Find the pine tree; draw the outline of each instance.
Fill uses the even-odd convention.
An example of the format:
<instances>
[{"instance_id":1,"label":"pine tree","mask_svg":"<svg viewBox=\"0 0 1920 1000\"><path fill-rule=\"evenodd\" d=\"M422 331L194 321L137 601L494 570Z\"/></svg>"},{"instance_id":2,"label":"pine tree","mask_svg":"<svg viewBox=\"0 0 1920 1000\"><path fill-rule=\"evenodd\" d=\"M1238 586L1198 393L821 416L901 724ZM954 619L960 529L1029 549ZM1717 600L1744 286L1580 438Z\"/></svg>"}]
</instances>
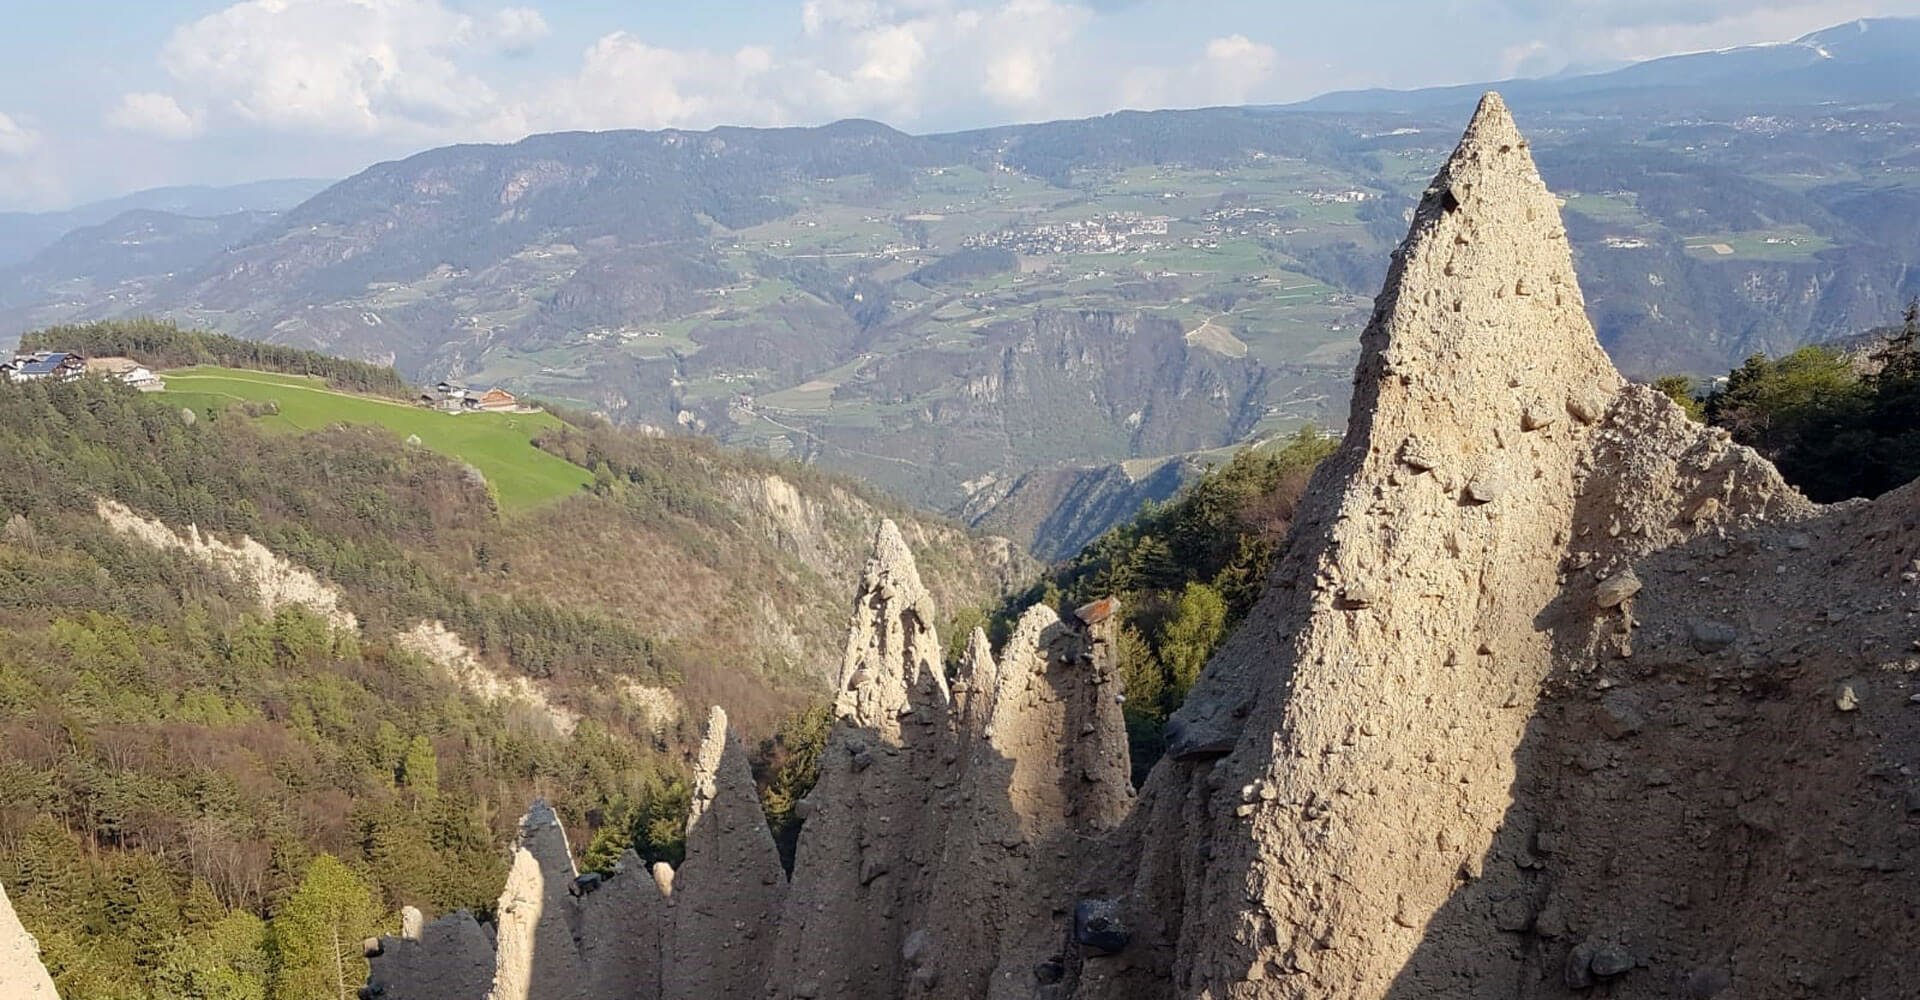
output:
<instances>
[{"instance_id":1,"label":"pine tree","mask_svg":"<svg viewBox=\"0 0 1920 1000\"><path fill-rule=\"evenodd\" d=\"M1161 657L1168 669L1174 705L1182 701L1197 679L1202 668L1225 631L1227 606L1218 593L1203 583L1188 583L1183 590L1172 615L1165 626L1160 647Z\"/></svg>"},{"instance_id":2,"label":"pine tree","mask_svg":"<svg viewBox=\"0 0 1920 1000\"><path fill-rule=\"evenodd\" d=\"M1132 776L1136 784L1140 783L1165 749L1164 728L1169 711L1167 674L1146 640L1132 624L1122 624L1115 634L1115 656L1125 698L1123 714L1128 734Z\"/></svg>"},{"instance_id":3,"label":"pine tree","mask_svg":"<svg viewBox=\"0 0 1920 1000\"><path fill-rule=\"evenodd\" d=\"M399 776L403 785L425 800L437 794L439 781L437 756L431 742L425 734L417 734L409 742L401 763Z\"/></svg>"},{"instance_id":4,"label":"pine tree","mask_svg":"<svg viewBox=\"0 0 1920 1000\"><path fill-rule=\"evenodd\" d=\"M227 910L210 883L201 878L193 878L180 908L180 915L185 929L191 932L204 932L209 930L226 916Z\"/></svg>"},{"instance_id":5,"label":"pine tree","mask_svg":"<svg viewBox=\"0 0 1920 1000\"><path fill-rule=\"evenodd\" d=\"M346 865L327 853L315 856L299 886L270 924L270 938L274 959L271 984L276 997L351 1000L369 971L361 951L361 941L378 932L382 916L366 883Z\"/></svg>"}]
</instances>

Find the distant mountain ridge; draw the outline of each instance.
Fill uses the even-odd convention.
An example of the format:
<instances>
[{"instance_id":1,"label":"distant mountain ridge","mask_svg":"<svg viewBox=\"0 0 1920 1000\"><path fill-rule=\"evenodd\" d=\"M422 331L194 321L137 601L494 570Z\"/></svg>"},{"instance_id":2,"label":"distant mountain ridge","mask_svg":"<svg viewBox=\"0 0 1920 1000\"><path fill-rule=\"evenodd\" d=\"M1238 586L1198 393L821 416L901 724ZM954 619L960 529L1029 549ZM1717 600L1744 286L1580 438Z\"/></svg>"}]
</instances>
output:
<instances>
[{"instance_id":1,"label":"distant mountain ridge","mask_svg":"<svg viewBox=\"0 0 1920 1000\"><path fill-rule=\"evenodd\" d=\"M1816 104L1838 101L1920 100L1920 73L1914 72L1914 54L1920 51L1920 18L1887 17L1857 20L1804 35L1789 42L1750 45L1658 58L1599 73L1404 90L1371 89L1335 92L1292 105L1298 109L1331 112L1428 111L1469 106L1486 90L1496 88L1514 104L1557 102L1601 108L1619 101L1660 101L1675 105L1711 107L1769 102Z\"/></svg>"},{"instance_id":2,"label":"distant mountain ridge","mask_svg":"<svg viewBox=\"0 0 1920 1000\"><path fill-rule=\"evenodd\" d=\"M78 228L104 223L126 212L143 211L198 218L207 218L241 212L281 211L295 206L335 183L325 179L274 179L224 186L190 185L155 188L51 212L0 212L0 271L22 263Z\"/></svg>"}]
</instances>

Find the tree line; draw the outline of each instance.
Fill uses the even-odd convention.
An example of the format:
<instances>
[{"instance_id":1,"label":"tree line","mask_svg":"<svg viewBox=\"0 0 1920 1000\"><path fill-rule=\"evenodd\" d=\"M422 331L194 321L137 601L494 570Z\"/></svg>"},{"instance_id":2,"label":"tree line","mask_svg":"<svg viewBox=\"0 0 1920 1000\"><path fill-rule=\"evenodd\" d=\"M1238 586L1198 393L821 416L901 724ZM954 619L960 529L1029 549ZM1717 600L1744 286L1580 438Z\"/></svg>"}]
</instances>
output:
<instances>
[{"instance_id":1,"label":"tree line","mask_svg":"<svg viewBox=\"0 0 1920 1000\"><path fill-rule=\"evenodd\" d=\"M314 351L244 339L205 331L182 329L170 321L143 318L56 326L26 334L21 340L22 351L61 350L76 352L86 357L129 356L155 369L213 365L318 377L339 390L409 399L413 389L390 367L335 357Z\"/></svg>"},{"instance_id":2,"label":"tree line","mask_svg":"<svg viewBox=\"0 0 1920 1000\"><path fill-rule=\"evenodd\" d=\"M1834 345L1811 345L1778 358L1755 355L1704 391L1687 376L1666 376L1653 383L1699 419L1728 430L1736 441L1752 447L1775 464L1785 478L1812 499L1823 503L1879 495L1920 477L1920 300L1908 306L1898 327L1868 338L1868 346L1848 350Z\"/></svg>"}]
</instances>

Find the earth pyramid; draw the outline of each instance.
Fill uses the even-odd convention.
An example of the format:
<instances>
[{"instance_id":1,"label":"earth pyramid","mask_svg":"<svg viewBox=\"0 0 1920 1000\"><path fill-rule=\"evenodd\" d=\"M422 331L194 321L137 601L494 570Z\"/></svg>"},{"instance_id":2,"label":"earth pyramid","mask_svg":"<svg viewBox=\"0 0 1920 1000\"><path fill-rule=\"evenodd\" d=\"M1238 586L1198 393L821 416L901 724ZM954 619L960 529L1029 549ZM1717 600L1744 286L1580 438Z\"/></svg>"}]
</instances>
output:
<instances>
[{"instance_id":1,"label":"earth pyramid","mask_svg":"<svg viewBox=\"0 0 1920 1000\"><path fill-rule=\"evenodd\" d=\"M1920 948L1920 885L1905 875L1920 848L1920 651L1915 579L1920 572L1920 484L1871 501L1817 508L1784 483L1770 465L1646 386L1626 386L1600 349L1584 310L1559 212L1501 98L1490 93L1419 205L1364 335L1347 435L1310 484L1290 547L1254 611L1212 660L1170 727L1170 754L1148 778L1135 811L1073 892L1115 899L1135 938L1122 955L1078 963L1079 997L1229 998L1886 997L1913 995L1896 957Z\"/></svg>"}]
</instances>

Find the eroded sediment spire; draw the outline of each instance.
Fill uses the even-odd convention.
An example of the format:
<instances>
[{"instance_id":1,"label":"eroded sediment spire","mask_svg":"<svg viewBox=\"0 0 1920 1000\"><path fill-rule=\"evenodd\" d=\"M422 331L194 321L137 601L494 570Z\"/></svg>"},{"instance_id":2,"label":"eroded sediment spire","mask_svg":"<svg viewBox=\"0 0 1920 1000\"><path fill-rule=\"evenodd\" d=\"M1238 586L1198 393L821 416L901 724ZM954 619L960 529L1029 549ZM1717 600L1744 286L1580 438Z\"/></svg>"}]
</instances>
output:
<instances>
[{"instance_id":1,"label":"eroded sediment spire","mask_svg":"<svg viewBox=\"0 0 1920 1000\"><path fill-rule=\"evenodd\" d=\"M629 849L619 858L617 875L602 882L580 901L580 948L591 987L581 993L583 1000L659 1000L663 995L663 972L672 958L666 952L666 935L671 923L666 896L637 853Z\"/></svg>"},{"instance_id":2,"label":"eroded sediment spire","mask_svg":"<svg viewBox=\"0 0 1920 1000\"><path fill-rule=\"evenodd\" d=\"M1621 384L1584 312L1559 212L1502 100L1490 93L1421 202L1364 334L1348 434L1308 487L1291 552L1255 613L1216 657L1172 726L1175 754L1233 751L1213 769L1211 861L1195 903L1216 918L1214 939L1182 947L1180 975L1246 996L1291 996L1336 988L1356 996L1377 996L1422 940L1418 930L1458 887L1459 872L1482 859L1504 814L1514 774L1513 751L1552 659L1551 639L1533 620L1555 596L1584 444Z\"/></svg>"},{"instance_id":3,"label":"eroded sediment spire","mask_svg":"<svg viewBox=\"0 0 1920 1000\"><path fill-rule=\"evenodd\" d=\"M0 886L0 1000L57 1000L54 984L40 959L37 943L21 924L4 889Z\"/></svg>"},{"instance_id":4,"label":"eroded sediment spire","mask_svg":"<svg viewBox=\"0 0 1920 1000\"><path fill-rule=\"evenodd\" d=\"M497 910L495 970L489 1000L537 1000L573 996L586 981L585 968L578 951L574 889L577 873L562 822L545 800L537 800L521 820L519 840Z\"/></svg>"},{"instance_id":5,"label":"eroded sediment spire","mask_svg":"<svg viewBox=\"0 0 1920 1000\"><path fill-rule=\"evenodd\" d=\"M931 597L921 583L911 551L890 519L878 528L851 616L835 704L837 723L821 758L818 781L808 800L811 813L802 829L791 885L782 913L779 944L767 980L772 997L880 996L897 992L902 974L905 909L924 903L930 845L938 842L949 816L927 807L936 783L956 763L958 742Z\"/></svg>"},{"instance_id":6,"label":"eroded sediment spire","mask_svg":"<svg viewBox=\"0 0 1920 1000\"><path fill-rule=\"evenodd\" d=\"M1460 544L1468 534L1485 543L1498 512L1541 501L1565 506L1572 492L1568 477L1580 430L1599 420L1622 381L1598 343L1584 308L1556 201L1540 178L1527 146L1497 93L1484 97L1461 141L1423 196L1364 333L1347 437L1308 489L1295 532L1300 559L1272 578L1321 605L1373 603L1370 582L1388 580L1399 565L1442 552L1452 561L1467 557ZM1171 751L1177 755L1223 753L1234 744L1274 643L1281 638L1270 601L1215 660L1170 726ZM1396 517L1447 503L1474 517L1446 521L1423 517L1418 523L1434 530L1433 551L1415 553ZM1375 508L1363 522L1384 529L1332 531L1337 520ZM1425 586L1437 598L1461 582L1435 579ZM1545 526L1547 517L1515 521L1516 526ZM1551 483L1543 477L1550 465L1563 473Z\"/></svg>"},{"instance_id":7,"label":"eroded sediment spire","mask_svg":"<svg viewBox=\"0 0 1920 1000\"><path fill-rule=\"evenodd\" d=\"M985 727L998 683L999 669L984 629L976 627L970 633L958 672L953 682L954 714L961 732L969 735L978 733Z\"/></svg>"},{"instance_id":8,"label":"eroded sediment spire","mask_svg":"<svg viewBox=\"0 0 1920 1000\"><path fill-rule=\"evenodd\" d=\"M768 956L776 940L786 878L761 806L745 749L729 729L726 712L714 706L692 776L692 803L687 827L686 858L676 874L670 904L672 927L662 979L668 997L744 997L756 995L765 975Z\"/></svg>"},{"instance_id":9,"label":"eroded sediment spire","mask_svg":"<svg viewBox=\"0 0 1920 1000\"><path fill-rule=\"evenodd\" d=\"M884 519L876 533L873 552L864 570L836 689L836 714L841 718L891 738L901 734L900 717L912 711L946 712L950 698L942 664L942 650L935 633L934 604L918 573L912 554L894 521Z\"/></svg>"}]
</instances>

